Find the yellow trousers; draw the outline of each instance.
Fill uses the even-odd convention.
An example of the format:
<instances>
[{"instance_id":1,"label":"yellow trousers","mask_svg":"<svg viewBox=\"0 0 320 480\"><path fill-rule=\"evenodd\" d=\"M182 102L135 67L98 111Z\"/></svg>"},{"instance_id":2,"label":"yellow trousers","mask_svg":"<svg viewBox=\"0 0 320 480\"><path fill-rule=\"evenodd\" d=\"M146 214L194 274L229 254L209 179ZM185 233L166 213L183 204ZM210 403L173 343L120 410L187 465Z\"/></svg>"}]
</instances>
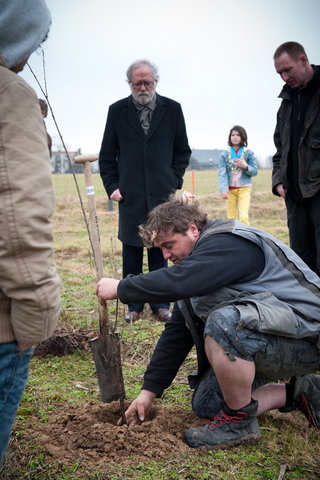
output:
<instances>
[{"instance_id":1,"label":"yellow trousers","mask_svg":"<svg viewBox=\"0 0 320 480\"><path fill-rule=\"evenodd\" d=\"M228 193L227 206L227 218L234 218L239 220L244 223L249 225L249 210L251 194L251 187L240 187L242 188L229 189Z\"/></svg>"}]
</instances>

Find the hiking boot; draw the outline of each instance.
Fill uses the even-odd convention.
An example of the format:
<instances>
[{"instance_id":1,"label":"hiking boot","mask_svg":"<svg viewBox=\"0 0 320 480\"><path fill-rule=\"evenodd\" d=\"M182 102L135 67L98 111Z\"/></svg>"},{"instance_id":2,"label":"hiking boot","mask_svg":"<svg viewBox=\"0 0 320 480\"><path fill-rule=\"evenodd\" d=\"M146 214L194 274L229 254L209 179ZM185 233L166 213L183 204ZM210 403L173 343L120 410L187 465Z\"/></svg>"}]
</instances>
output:
<instances>
[{"instance_id":1,"label":"hiking boot","mask_svg":"<svg viewBox=\"0 0 320 480\"><path fill-rule=\"evenodd\" d=\"M260 438L260 430L257 418L258 401L252 400L251 403L238 410L233 410L228 408L225 403L219 413L213 417L209 424L199 428L192 428L186 431L183 438L184 442L189 446L193 448L198 448L204 446L209 449L226 448L236 446L242 444L252 444L257 442Z\"/></svg>"},{"instance_id":2,"label":"hiking boot","mask_svg":"<svg viewBox=\"0 0 320 480\"><path fill-rule=\"evenodd\" d=\"M297 377L294 388L293 400L296 408L304 414L309 422L309 426L312 426L320 430L320 375L307 375Z\"/></svg>"}]
</instances>

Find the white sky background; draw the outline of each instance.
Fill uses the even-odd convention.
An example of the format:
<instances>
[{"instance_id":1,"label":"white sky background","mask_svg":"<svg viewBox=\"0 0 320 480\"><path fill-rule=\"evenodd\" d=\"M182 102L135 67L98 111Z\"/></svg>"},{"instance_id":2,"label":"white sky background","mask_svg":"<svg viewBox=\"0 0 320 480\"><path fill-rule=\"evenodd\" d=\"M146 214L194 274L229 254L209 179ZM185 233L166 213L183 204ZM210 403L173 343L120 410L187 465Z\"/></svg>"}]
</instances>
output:
<instances>
[{"instance_id":1,"label":"white sky background","mask_svg":"<svg viewBox=\"0 0 320 480\"><path fill-rule=\"evenodd\" d=\"M49 37L44 46L48 96L65 143L70 150L81 148L82 153L99 153L109 105L131 93L125 75L128 65L138 59L147 58L158 66L161 77L156 91L181 103L185 117L190 147L202 149L226 148L229 129L235 124L244 125L248 134L249 146L261 159L274 153L273 134L277 110L280 104L278 96L283 84L273 65L273 53L281 43L291 40L298 41L305 47L310 63L320 64L320 0L150 0L143 2L132 0L47 0L53 19ZM42 51L30 56L29 63L43 85ZM29 70L26 66L21 74L36 91L39 97L43 97ZM46 121L47 128L55 143L60 143L50 112Z\"/></svg>"}]
</instances>

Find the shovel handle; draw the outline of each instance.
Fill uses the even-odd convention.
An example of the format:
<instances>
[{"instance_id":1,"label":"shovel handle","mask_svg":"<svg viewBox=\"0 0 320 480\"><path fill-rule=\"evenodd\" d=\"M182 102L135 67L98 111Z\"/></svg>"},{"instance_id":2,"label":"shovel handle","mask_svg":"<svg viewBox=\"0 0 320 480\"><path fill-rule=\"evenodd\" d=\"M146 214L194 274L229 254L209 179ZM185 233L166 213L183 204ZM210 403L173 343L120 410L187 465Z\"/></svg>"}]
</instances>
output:
<instances>
[{"instance_id":1,"label":"shovel handle","mask_svg":"<svg viewBox=\"0 0 320 480\"><path fill-rule=\"evenodd\" d=\"M96 210L96 206L94 193L94 189L91 170L90 163L98 159L98 155L82 155L74 157L74 161L83 165L87 198L89 209L89 220L90 234L92 243L92 247L94 256L98 279L99 281L103 276L103 261L100 243L100 237L98 221Z\"/></svg>"},{"instance_id":2,"label":"shovel handle","mask_svg":"<svg viewBox=\"0 0 320 480\"><path fill-rule=\"evenodd\" d=\"M99 225L96 210L96 205L90 163L98 159L98 155L81 155L74 157L74 162L83 164L84 173L86 190L89 209L89 227L92 247L98 279L99 280L104 276L103 271L103 260L100 239ZM109 321L107 307L100 306L99 314L100 320L100 330L102 334L108 334L108 329Z\"/></svg>"}]
</instances>

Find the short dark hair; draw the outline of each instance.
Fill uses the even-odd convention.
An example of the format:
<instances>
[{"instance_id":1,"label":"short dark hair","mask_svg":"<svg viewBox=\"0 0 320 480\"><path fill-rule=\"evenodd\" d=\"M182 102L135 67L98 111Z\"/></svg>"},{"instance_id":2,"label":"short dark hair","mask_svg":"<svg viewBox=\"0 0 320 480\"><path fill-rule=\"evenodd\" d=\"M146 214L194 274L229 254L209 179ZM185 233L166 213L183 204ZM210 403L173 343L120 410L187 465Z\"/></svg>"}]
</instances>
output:
<instances>
[{"instance_id":1,"label":"short dark hair","mask_svg":"<svg viewBox=\"0 0 320 480\"><path fill-rule=\"evenodd\" d=\"M241 147L247 147L248 142L247 139L247 135L246 131L242 126L236 125L230 130L228 138L228 145L231 146L232 146L231 139L231 135L233 131L237 131L239 134L241 139L240 144Z\"/></svg>"},{"instance_id":2,"label":"short dark hair","mask_svg":"<svg viewBox=\"0 0 320 480\"><path fill-rule=\"evenodd\" d=\"M179 198L173 194L169 197L168 201L159 205L149 212L146 222L139 226L140 236L142 239L145 246L149 248L153 246L154 242L160 233L172 234L177 233L185 234L190 226L190 223L194 223L200 231L207 222L207 214L199 208L199 202L192 200L190 201L182 196Z\"/></svg>"},{"instance_id":3,"label":"short dark hair","mask_svg":"<svg viewBox=\"0 0 320 480\"><path fill-rule=\"evenodd\" d=\"M287 53L292 59L297 61L301 55L304 55L308 62L308 58L307 55L303 46L297 42L291 41L282 44L277 48L274 54L273 58L274 60L284 53Z\"/></svg>"}]
</instances>

